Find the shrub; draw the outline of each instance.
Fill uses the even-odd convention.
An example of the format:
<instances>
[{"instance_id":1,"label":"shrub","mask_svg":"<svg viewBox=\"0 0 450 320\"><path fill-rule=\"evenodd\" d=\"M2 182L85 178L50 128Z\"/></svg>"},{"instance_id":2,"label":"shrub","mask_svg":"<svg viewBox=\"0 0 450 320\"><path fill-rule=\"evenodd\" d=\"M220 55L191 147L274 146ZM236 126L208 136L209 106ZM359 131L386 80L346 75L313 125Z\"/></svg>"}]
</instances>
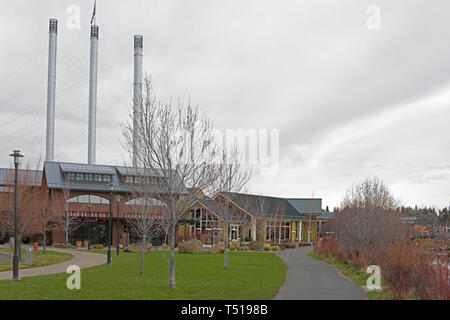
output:
<instances>
[{"instance_id":1,"label":"shrub","mask_svg":"<svg viewBox=\"0 0 450 320\"><path fill-rule=\"evenodd\" d=\"M103 244L96 244L91 247L94 249L103 249L103 247L104 249Z\"/></svg>"},{"instance_id":2,"label":"shrub","mask_svg":"<svg viewBox=\"0 0 450 320\"><path fill-rule=\"evenodd\" d=\"M270 251L281 251L281 247L277 245L273 245L275 246L270 246Z\"/></svg>"},{"instance_id":3,"label":"shrub","mask_svg":"<svg viewBox=\"0 0 450 320\"><path fill-rule=\"evenodd\" d=\"M230 241L228 245L230 250L239 250L240 246L240 243L237 241Z\"/></svg>"},{"instance_id":4,"label":"shrub","mask_svg":"<svg viewBox=\"0 0 450 320\"><path fill-rule=\"evenodd\" d=\"M123 250L126 252L142 253L142 244L140 243L133 243L135 244L131 244L126 248ZM149 252L152 246L151 243L146 243L146 247L144 251L145 252Z\"/></svg>"},{"instance_id":5,"label":"shrub","mask_svg":"<svg viewBox=\"0 0 450 320\"><path fill-rule=\"evenodd\" d=\"M210 252L214 254L217 253L223 253L225 249L225 245L224 244L220 244L210 248L209 251Z\"/></svg>"},{"instance_id":6,"label":"shrub","mask_svg":"<svg viewBox=\"0 0 450 320\"><path fill-rule=\"evenodd\" d=\"M179 245L179 253L194 253L198 254L202 253L203 244L198 240L196 239L192 239L188 241Z\"/></svg>"},{"instance_id":7,"label":"shrub","mask_svg":"<svg viewBox=\"0 0 450 320\"><path fill-rule=\"evenodd\" d=\"M297 245L298 247L311 246L311 243L305 242L298 242Z\"/></svg>"},{"instance_id":8,"label":"shrub","mask_svg":"<svg viewBox=\"0 0 450 320\"><path fill-rule=\"evenodd\" d=\"M263 248L263 243L259 241L251 241L248 246L250 250L256 250L254 251L262 250Z\"/></svg>"},{"instance_id":9,"label":"shrub","mask_svg":"<svg viewBox=\"0 0 450 320\"><path fill-rule=\"evenodd\" d=\"M296 242L285 242L287 243L283 243L283 247L290 249L295 248L299 247L298 246L298 243Z\"/></svg>"},{"instance_id":10,"label":"shrub","mask_svg":"<svg viewBox=\"0 0 450 320\"><path fill-rule=\"evenodd\" d=\"M249 246L247 245L245 245L241 248L245 251L248 251L249 250Z\"/></svg>"},{"instance_id":11,"label":"shrub","mask_svg":"<svg viewBox=\"0 0 450 320\"><path fill-rule=\"evenodd\" d=\"M415 244L410 241L403 241L401 242L396 242L386 249L384 254L380 259L382 274L394 298L400 299L411 296L428 300L432 299L445 300L450 299L450 294L448 262L448 255L433 254L424 249L424 244Z\"/></svg>"},{"instance_id":12,"label":"shrub","mask_svg":"<svg viewBox=\"0 0 450 320\"><path fill-rule=\"evenodd\" d=\"M346 251L341 243L336 240L322 240L315 246L314 251L323 256L335 258L343 262L350 263L357 267L362 266L366 267L371 264L379 265L381 270L381 274L391 296L396 299L410 298L447 300L450 299L450 291L448 261L448 254L440 254L437 249L434 254L425 248L424 243L415 243L409 240L396 241L385 247L377 248L376 254L369 252L374 248L366 247L362 247L358 254Z\"/></svg>"},{"instance_id":13,"label":"shrub","mask_svg":"<svg viewBox=\"0 0 450 320\"><path fill-rule=\"evenodd\" d=\"M263 249L266 251L270 251L271 249L271 244L270 243L266 243L263 245Z\"/></svg>"},{"instance_id":14,"label":"shrub","mask_svg":"<svg viewBox=\"0 0 450 320\"><path fill-rule=\"evenodd\" d=\"M69 243L66 247L65 243L56 243L52 245L57 248L71 248L72 245Z\"/></svg>"}]
</instances>

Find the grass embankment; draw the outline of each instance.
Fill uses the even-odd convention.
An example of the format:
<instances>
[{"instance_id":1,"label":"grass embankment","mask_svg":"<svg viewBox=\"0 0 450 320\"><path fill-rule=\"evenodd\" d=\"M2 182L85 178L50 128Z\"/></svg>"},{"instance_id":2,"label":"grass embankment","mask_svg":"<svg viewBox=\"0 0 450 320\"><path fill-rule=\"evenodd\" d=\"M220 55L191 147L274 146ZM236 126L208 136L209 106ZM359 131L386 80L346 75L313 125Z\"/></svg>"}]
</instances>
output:
<instances>
[{"instance_id":1,"label":"grass embankment","mask_svg":"<svg viewBox=\"0 0 450 320\"><path fill-rule=\"evenodd\" d=\"M150 299L154 300L159 299L271 299L284 281L287 271L287 267L281 259L274 254L246 252L229 252L229 269L223 270L223 254L176 254L176 279L177 289L168 289L169 254L166 252L166 261L162 261L162 251L153 251L145 254L145 265L144 276L139 274L140 266L139 262L141 255L137 253L120 252L120 257L116 257L114 251L112 257L112 267L103 265L81 270L81 290L69 290L66 286L66 282L69 275L64 273L24 278L20 282L0 281L0 299ZM103 249L97 252L105 253Z\"/></svg>"},{"instance_id":2,"label":"grass embankment","mask_svg":"<svg viewBox=\"0 0 450 320\"><path fill-rule=\"evenodd\" d=\"M313 251L310 251L307 255L312 258L316 260L324 262L335 268L340 271L341 274L346 277L355 284L362 287L365 287L367 283L367 280L370 275L363 270L357 268L353 265L349 263L346 263L331 257L327 257L320 255ZM380 290L375 290L367 292L365 298L371 300L383 300L390 299L390 295L387 289ZM381 285L384 286L384 281L385 280L381 279Z\"/></svg>"},{"instance_id":3,"label":"grass embankment","mask_svg":"<svg viewBox=\"0 0 450 320\"><path fill-rule=\"evenodd\" d=\"M73 255L70 253L59 252L48 250L44 255L40 249L37 253L34 253L34 265L25 265L25 260L19 262L19 269L24 269L44 266L58 263L66 261L72 259ZM12 257L10 259L0 262L0 272L12 270L13 266L13 261ZM8 254L12 256L14 251L11 249L0 249L0 252ZM26 255L26 250L23 248L22 253L23 258L25 259Z\"/></svg>"}]
</instances>

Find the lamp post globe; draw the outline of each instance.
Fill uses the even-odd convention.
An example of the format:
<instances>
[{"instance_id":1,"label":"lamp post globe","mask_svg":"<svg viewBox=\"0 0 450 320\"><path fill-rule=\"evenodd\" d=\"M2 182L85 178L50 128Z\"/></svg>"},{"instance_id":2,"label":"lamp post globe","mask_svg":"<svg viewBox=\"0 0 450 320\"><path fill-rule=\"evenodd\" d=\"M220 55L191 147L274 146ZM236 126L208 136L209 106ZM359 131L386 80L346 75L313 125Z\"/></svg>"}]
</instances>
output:
<instances>
[{"instance_id":1,"label":"lamp post globe","mask_svg":"<svg viewBox=\"0 0 450 320\"><path fill-rule=\"evenodd\" d=\"M14 158L15 173L14 190L14 244L13 267L13 276L12 281L20 281L19 274L19 269L18 246L19 245L18 238L18 201L17 197L18 189L18 174L19 158L23 157L19 150L13 150L13 154L8 155Z\"/></svg>"}]
</instances>

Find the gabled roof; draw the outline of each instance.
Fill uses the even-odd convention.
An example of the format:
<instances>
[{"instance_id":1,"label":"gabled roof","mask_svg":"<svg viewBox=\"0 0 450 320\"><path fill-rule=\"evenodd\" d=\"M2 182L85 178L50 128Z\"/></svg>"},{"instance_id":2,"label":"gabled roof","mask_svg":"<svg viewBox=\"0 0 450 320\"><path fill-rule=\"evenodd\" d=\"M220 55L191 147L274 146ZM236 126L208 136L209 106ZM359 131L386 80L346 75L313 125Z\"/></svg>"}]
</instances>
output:
<instances>
[{"instance_id":1,"label":"gabled roof","mask_svg":"<svg viewBox=\"0 0 450 320\"><path fill-rule=\"evenodd\" d=\"M116 173L113 167L104 165L93 165L89 164L71 163L59 163L60 168L62 172L67 173L65 172L82 173L103 174L107 174L111 175Z\"/></svg>"},{"instance_id":2,"label":"gabled roof","mask_svg":"<svg viewBox=\"0 0 450 320\"><path fill-rule=\"evenodd\" d=\"M258 216L258 213L262 214L264 218L270 219L276 217L285 219L300 220L307 220L307 217L303 214L297 211L295 207L286 199L277 197L264 196L249 194L238 193L220 192L223 195L253 216Z\"/></svg>"},{"instance_id":3,"label":"gabled roof","mask_svg":"<svg viewBox=\"0 0 450 320\"><path fill-rule=\"evenodd\" d=\"M322 209L322 199L320 198L288 198L286 199L299 213L307 215L312 214L322 214L323 210Z\"/></svg>"},{"instance_id":4,"label":"gabled roof","mask_svg":"<svg viewBox=\"0 0 450 320\"><path fill-rule=\"evenodd\" d=\"M202 199L197 199L198 202L202 204L219 217L220 219L225 220L225 219L228 213L229 220L238 221L246 221L248 220L243 217L244 214L247 218L249 216L248 215L240 210L239 211L233 207L232 207L231 211L227 212L225 211L226 209L224 205L217 200L213 199L212 199L200 198Z\"/></svg>"},{"instance_id":5,"label":"gabled roof","mask_svg":"<svg viewBox=\"0 0 450 320\"><path fill-rule=\"evenodd\" d=\"M40 186L42 183L42 171L37 170L18 169L18 178L20 183L29 185L34 186ZM13 185L15 173L15 169L4 168L0 168L0 185L5 186Z\"/></svg>"},{"instance_id":6,"label":"gabled roof","mask_svg":"<svg viewBox=\"0 0 450 320\"><path fill-rule=\"evenodd\" d=\"M334 218L334 214L333 212L323 211L322 210L322 214L317 218L320 220L327 220L332 219Z\"/></svg>"},{"instance_id":7,"label":"gabled roof","mask_svg":"<svg viewBox=\"0 0 450 320\"><path fill-rule=\"evenodd\" d=\"M92 181L88 182L84 181L71 181L68 185L64 174L69 172L80 173L100 174L111 175L114 186L114 192L119 192L128 193L133 191L133 188L138 189L138 186L132 187L120 178L127 172L137 172L135 169L121 166L103 165L97 165L74 163L67 163L48 161L44 161L44 173L47 186L50 189L63 189L68 187L72 190L98 192L109 192L109 182L98 182ZM180 186L180 193L185 193L187 192L185 187L181 180L182 179L177 173L175 176L179 183L176 183ZM151 192L164 194L166 192L165 188L154 184L154 190ZM160 175L155 176L160 177Z\"/></svg>"}]
</instances>

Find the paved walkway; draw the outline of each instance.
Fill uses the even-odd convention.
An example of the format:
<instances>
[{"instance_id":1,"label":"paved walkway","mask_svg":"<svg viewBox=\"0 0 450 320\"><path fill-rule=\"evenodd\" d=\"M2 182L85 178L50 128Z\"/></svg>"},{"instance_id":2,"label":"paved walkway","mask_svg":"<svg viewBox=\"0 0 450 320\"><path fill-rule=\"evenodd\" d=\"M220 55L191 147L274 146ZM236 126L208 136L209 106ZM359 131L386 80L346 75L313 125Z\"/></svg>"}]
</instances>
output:
<instances>
[{"instance_id":1,"label":"paved walkway","mask_svg":"<svg viewBox=\"0 0 450 320\"><path fill-rule=\"evenodd\" d=\"M273 299L280 300L356 300L363 299L365 294L362 288L354 284L339 274L339 271L324 263L305 256L313 248L309 247L301 247L296 249L290 249L279 252L278 254L285 262L289 267L286 281L277 294Z\"/></svg>"},{"instance_id":2,"label":"paved walkway","mask_svg":"<svg viewBox=\"0 0 450 320\"><path fill-rule=\"evenodd\" d=\"M0 253L0 261L4 261L10 259L11 257L11 256L5 253Z\"/></svg>"},{"instance_id":3,"label":"paved walkway","mask_svg":"<svg viewBox=\"0 0 450 320\"><path fill-rule=\"evenodd\" d=\"M73 259L69 260L59 263L51 265L33 268L23 269L19 269L19 277L21 278L42 275L59 273L66 272L68 266L73 265L78 265L81 269L100 265L106 263L106 255L94 253L82 250L77 250L63 249L51 247L47 247L47 251L48 250L71 253L73 255ZM12 270L10 271L0 272L0 280L7 280L12 278ZM38 248L42 251L42 246Z\"/></svg>"}]
</instances>

